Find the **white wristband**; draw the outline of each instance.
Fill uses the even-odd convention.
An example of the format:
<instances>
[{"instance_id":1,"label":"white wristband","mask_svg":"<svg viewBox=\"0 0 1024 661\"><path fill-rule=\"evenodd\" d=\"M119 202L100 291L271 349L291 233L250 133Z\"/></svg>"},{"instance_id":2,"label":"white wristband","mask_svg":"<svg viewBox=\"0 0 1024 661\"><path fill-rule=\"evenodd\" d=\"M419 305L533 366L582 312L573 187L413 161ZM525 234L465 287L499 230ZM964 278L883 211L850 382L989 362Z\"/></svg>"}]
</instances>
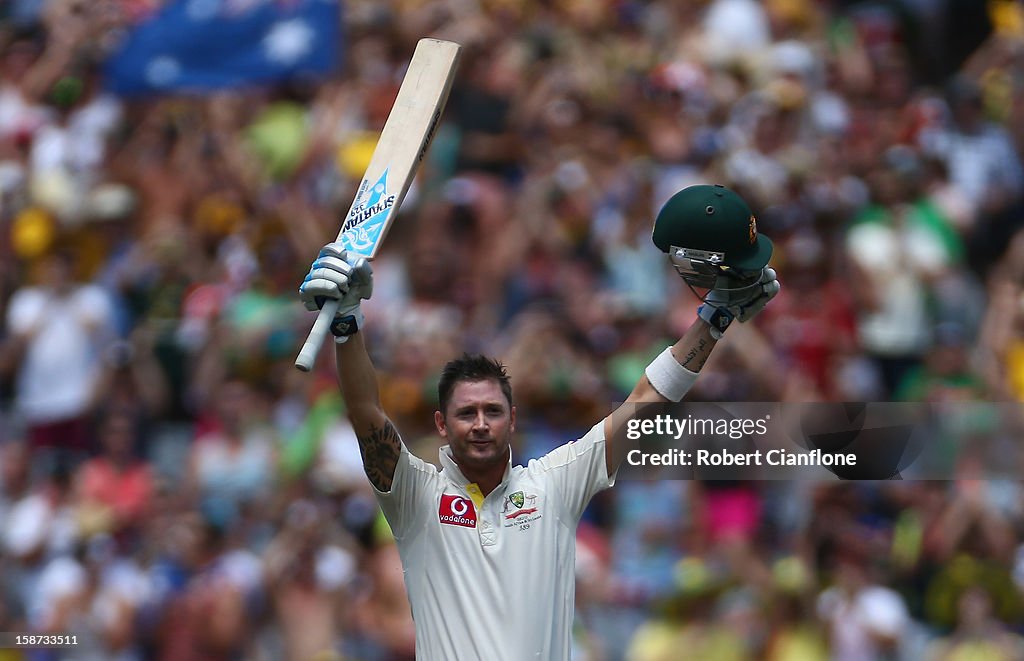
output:
<instances>
[{"instance_id":1,"label":"white wristband","mask_svg":"<svg viewBox=\"0 0 1024 661\"><path fill-rule=\"evenodd\" d=\"M652 386L657 392L670 401L677 402L683 398L697 378L698 374L687 369L677 362L669 346L647 366L645 373Z\"/></svg>"}]
</instances>

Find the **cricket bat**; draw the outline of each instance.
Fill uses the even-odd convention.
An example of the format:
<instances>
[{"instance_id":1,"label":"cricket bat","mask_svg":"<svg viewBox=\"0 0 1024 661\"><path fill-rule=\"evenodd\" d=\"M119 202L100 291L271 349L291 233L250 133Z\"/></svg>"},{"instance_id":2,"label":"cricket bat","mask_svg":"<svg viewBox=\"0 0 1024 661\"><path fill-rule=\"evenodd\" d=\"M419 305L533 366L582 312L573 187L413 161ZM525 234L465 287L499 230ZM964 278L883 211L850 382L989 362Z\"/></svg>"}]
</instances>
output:
<instances>
[{"instance_id":1,"label":"cricket bat","mask_svg":"<svg viewBox=\"0 0 1024 661\"><path fill-rule=\"evenodd\" d=\"M452 42L433 39L421 39L418 43L392 108L365 173L336 240L343 243L348 251L372 260L376 255L413 180L438 124L453 81L461 46ZM338 307L338 301L332 300L324 304L295 362L297 368L306 373L311 369Z\"/></svg>"}]
</instances>

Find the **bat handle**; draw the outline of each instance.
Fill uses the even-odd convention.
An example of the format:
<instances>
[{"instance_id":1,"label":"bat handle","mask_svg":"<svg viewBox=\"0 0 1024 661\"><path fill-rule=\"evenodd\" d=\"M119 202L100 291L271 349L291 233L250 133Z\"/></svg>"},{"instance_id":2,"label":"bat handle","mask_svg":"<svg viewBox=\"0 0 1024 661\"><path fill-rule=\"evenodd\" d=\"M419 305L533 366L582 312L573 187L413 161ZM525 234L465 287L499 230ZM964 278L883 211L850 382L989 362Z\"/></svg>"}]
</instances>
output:
<instances>
[{"instance_id":1,"label":"bat handle","mask_svg":"<svg viewBox=\"0 0 1024 661\"><path fill-rule=\"evenodd\" d=\"M309 372L312 368L323 341L329 334L330 325L339 307L339 300L331 299L324 303L310 331L306 340L295 361L295 367L304 372Z\"/></svg>"}]
</instances>

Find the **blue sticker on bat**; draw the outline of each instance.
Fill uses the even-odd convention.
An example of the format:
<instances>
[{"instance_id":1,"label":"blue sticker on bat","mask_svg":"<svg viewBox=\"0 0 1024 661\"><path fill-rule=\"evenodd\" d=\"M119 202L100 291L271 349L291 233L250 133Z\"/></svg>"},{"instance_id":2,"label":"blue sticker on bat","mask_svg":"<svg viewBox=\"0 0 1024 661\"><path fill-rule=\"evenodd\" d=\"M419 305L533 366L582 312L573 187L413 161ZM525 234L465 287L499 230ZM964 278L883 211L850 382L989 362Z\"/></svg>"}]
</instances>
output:
<instances>
[{"instance_id":1,"label":"blue sticker on bat","mask_svg":"<svg viewBox=\"0 0 1024 661\"><path fill-rule=\"evenodd\" d=\"M386 169L372 187L367 188L365 179L354 204L345 222L342 235L339 240L345 245L346 249L367 256L371 255L375 246L380 240L382 233L395 206L397 195L388 191L387 180L388 170Z\"/></svg>"}]
</instances>

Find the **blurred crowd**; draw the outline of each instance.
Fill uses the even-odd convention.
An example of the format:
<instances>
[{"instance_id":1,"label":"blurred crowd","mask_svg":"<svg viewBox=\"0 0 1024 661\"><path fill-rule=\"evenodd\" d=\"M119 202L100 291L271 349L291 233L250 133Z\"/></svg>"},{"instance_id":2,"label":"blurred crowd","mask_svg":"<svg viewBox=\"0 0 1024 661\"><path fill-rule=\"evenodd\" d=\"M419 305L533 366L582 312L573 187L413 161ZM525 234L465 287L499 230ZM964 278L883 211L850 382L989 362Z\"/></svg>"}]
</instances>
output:
<instances>
[{"instance_id":1,"label":"blurred crowd","mask_svg":"<svg viewBox=\"0 0 1024 661\"><path fill-rule=\"evenodd\" d=\"M489 352L508 364L518 410L517 463L576 437L625 397L649 361L693 322L698 303L650 241L653 216L672 192L692 183L723 183L745 196L774 245L782 292L755 323L731 328L690 395L706 401L1020 401L1024 395L1024 7L1015 0L355 0L345 3L345 60L336 76L205 94L123 99L104 93L102 63L116 36L159 0L7 0L0 13L0 631L77 633L74 652L0 650L0 659L346 659L372 661L412 659L413 629L395 546L372 498L325 350L314 374L300 374L291 361L312 320L297 300L297 286L351 201L417 38L432 35L465 45L457 82L428 157L378 260L365 333L381 377L383 402L412 451L430 460L438 449L431 425L439 367L464 350ZM575 659L593 661L723 660L1024 659L1024 490L1019 482L992 481L966 460L948 482L835 483L624 481L595 499L579 531Z\"/></svg>"}]
</instances>

